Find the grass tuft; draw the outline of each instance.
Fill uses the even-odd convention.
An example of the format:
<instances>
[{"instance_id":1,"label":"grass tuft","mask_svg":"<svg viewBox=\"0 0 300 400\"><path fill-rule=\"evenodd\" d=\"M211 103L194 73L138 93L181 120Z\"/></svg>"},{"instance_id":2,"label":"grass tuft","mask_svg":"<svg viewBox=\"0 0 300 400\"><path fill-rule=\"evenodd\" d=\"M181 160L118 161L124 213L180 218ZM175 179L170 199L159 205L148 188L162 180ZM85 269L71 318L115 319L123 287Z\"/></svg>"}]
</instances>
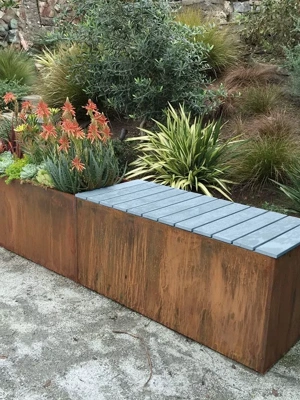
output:
<instances>
[{"instance_id":1,"label":"grass tuft","mask_svg":"<svg viewBox=\"0 0 300 400\"><path fill-rule=\"evenodd\" d=\"M224 85L227 91L232 92L238 91L242 88L249 86L253 86L279 84L284 81L284 75L276 65L256 64L252 66L239 66L234 68L227 72L223 79Z\"/></svg>"},{"instance_id":2,"label":"grass tuft","mask_svg":"<svg viewBox=\"0 0 300 400\"><path fill-rule=\"evenodd\" d=\"M238 101L238 107L243 115L264 114L268 113L277 106L282 95L281 89L274 85L268 85L264 86L251 86L243 90L243 91Z\"/></svg>"},{"instance_id":3,"label":"grass tuft","mask_svg":"<svg viewBox=\"0 0 300 400\"><path fill-rule=\"evenodd\" d=\"M176 15L176 20L181 23L191 27L202 27L202 32L197 35L194 40L200 41L212 47L208 54L208 63L217 73L235 65L240 55L240 44L236 34L228 27L221 27L217 24L213 22L205 20L200 10L190 7L186 7Z\"/></svg>"},{"instance_id":4,"label":"grass tuft","mask_svg":"<svg viewBox=\"0 0 300 400\"><path fill-rule=\"evenodd\" d=\"M300 152L299 141L293 136L288 134L284 135L280 134L276 135L258 134L245 141L238 149L234 160L231 165L231 169L233 175L232 179L247 186L254 188L262 188L272 180L276 182L283 183L287 182L290 173L298 163L300 156Z\"/></svg>"},{"instance_id":5,"label":"grass tuft","mask_svg":"<svg viewBox=\"0 0 300 400\"><path fill-rule=\"evenodd\" d=\"M38 56L37 60L41 67L40 72L40 78L35 87L37 93L41 95L47 104L52 107L61 107L64 103L67 96L76 109L80 110L82 105L87 103L88 97L84 91L84 83L75 82L73 75L74 68L82 56L82 48L76 44L69 47L61 45L58 49L52 51L48 50L44 51L42 56Z\"/></svg>"},{"instance_id":6,"label":"grass tuft","mask_svg":"<svg viewBox=\"0 0 300 400\"><path fill-rule=\"evenodd\" d=\"M0 80L5 81L12 81L16 82L20 85L25 85L29 86L33 84L36 78L36 71L34 63L32 59L24 52L18 51L12 47L9 47L4 49L0 50Z\"/></svg>"}]
</instances>

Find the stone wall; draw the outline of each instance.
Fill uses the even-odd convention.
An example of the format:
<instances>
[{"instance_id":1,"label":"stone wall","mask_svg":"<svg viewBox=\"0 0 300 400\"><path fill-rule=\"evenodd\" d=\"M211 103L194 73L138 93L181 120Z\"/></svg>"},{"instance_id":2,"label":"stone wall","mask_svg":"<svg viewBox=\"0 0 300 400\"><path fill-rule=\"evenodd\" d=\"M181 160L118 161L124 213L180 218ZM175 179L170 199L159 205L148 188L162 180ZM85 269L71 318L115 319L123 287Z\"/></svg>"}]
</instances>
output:
<instances>
[{"instance_id":1,"label":"stone wall","mask_svg":"<svg viewBox=\"0 0 300 400\"><path fill-rule=\"evenodd\" d=\"M227 23L234 20L234 18L236 15L249 12L255 6L259 4L260 0L197 0L181 0L183 6L190 7L199 7L207 15L218 20L222 23Z\"/></svg>"},{"instance_id":2,"label":"stone wall","mask_svg":"<svg viewBox=\"0 0 300 400\"><path fill-rule=\"evenodd\" d=\"M39 32L40 29L50 29L53 25L53 20L59 13L62 9L62 7L67 7L67 0L20 0L16 2L16 7L12 8L5 8L0 10L0 46L5 47L8 45L17 45L22 47L26 47L35 33Z\"/></svg>"},{"instance_id":3,"label":"stone wall","mask_svg":"<svg viewBox=\"0 0 300 400\"><path fill-rule=\"evenodd\" d=\"M0 46L5 47L9 45L14 45L25 48L28 46L33 35L43 29L50 29L53 25L53 18L57 16L60 12L68 7L68 0L15 0L15 8L4 8L0 10ZM260 0L235 0L231 1L227 0L180 0L175 3L180 3L184 6L198 7L203 10L206 14L217 19L222 23L226 23L232 20L234 14L248 12L255 3L259 3Z\"/></svg>"}]
</instances>

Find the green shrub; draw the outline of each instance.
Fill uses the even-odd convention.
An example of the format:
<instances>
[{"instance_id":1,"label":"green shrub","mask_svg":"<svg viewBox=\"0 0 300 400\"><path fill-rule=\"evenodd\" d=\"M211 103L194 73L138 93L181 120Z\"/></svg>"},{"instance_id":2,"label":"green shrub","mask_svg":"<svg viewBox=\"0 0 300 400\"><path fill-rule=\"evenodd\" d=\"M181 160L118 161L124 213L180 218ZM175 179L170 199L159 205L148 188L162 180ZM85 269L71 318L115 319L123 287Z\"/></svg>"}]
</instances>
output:
<instances>
[{"instance_id":1,"label":"green shrub","mask_svg":"<svg viewBox=\"0 0 300 400\"><path fill-rule=\"evenodd\" d=\"M292 47L300 40L300 31L299 27L300 15L300 4L299 0L262 0L256 8L245 16L241 21L243 28L241 32L242 37L248 44L261 47L268 51L283 54L283 49L285 46Z\"/></svg>"},{"instance_id":2,"label":"green shrub","mask_svg":"<svg viewBox=\"0 0 300 400\"><path fill-rule=\"evenodd\" d=\"M63 34L57 28L55 29L50 31L46 30L41 30L37 31L33 37L33 42L31 50L32 53L39 53L46 49L51 50L53 50L59 47L65 39Z\"/></svg>"},{"instance_id":3,"label":"green shrub","mask_svg":"<svg viewBox=\"0 0 300 400\"><path fill-rule=\"evenodd\" d=\"M261 187L273 180L277 182L286 182L289 174L297 164L300 156L299 142L292 135L256 135L244 142L240 147L235 156L234 161L232 161L231 168L233 174L232 179L238 182L254 187Z\"/></svg>"},{"instance_id":4,"label":"green shrub","mask_svg":"<svg viewBox=\"0 0 300 400\"><path fill-rule=\"evenodd\" d=\"M228 27L221 27L215 23L206 21L203 18L200 11L194 8L186 7L175 16L177 21L190 27L202 27L202 32L193 37L194 40L207 44L210 47L208 53L208 63L216 72L223 70L233 65L237 62L240 52L239 48L240 44L236 34Z\"/></svg>"},{"instance_id":5,"label":"green shrub","mask_svg":"<svg viewBox=\"0 0 300 400\"><path fill-rule=\"evenodd\" d=\"M123 116L143 119L153 117L160 118L169 101L175 106L184 101L186 108L196 113L201 114L214 110L219 104L224 93L216 90L207 90L206 86L209 82L209 75L211 68L207 62L210 48L206 43L191 39L204 32L201 27L192 28L175 22L168 1L156 1L148 0L127 2L116 0L112 2L91 0L86 3L79 0L73 0L72 5L81 21L75 28L67 24L66 29L70 38L76 42L81 41L89 47L90 52L80 65L72 69L79 85L86 81L86 93L105 108Z\"/></svg>"},{"instance_id":6,"label":"green shrub","mask_svg":"<svg viewBox=\"0 0 300 400\"><path fill-rule=\"evenodd\" d=\"M36 78L36 72L34 63L32 58L31 58L24 52L18 51L12 47L10 47L0 50L0 80L18 82L19 85L25 85L29 86L33 84Z\"/></svg>"},{"instance_id":7,"label":"green shrub","mask_svg":"<svg viewBox=\"0 0 300 400\"><path fill-rule=\"evenodd\" d=\"M132 164L133 169L127 174L128 178L140 177L142 179L152 179L157 182L181 189L199 191L207 195L211 195L211 190L219 191L223 195L229 199L229 192L228 185L230 182L226 179L226 173L228 166L223 159L231 142L220 143L219 137L221 127L219 122L213 122L205 125L202 119L198 119L192 120L190 114L186 114L183 107L181 107L178 113L171 105L167 113L167 120L166 125L156 121L158 132L154 132L142 129L147 135L137 138L127 139L138 141L137 149L140 153L138 157Z\"/></svg>"},{"instance_id":8,"label":"green shrub","mask_svg":"<svg viewBox=\"0 0 300 400\"><path fill-rule=\"evenodd\" d=\"M83 109L81 106L87 102L88 98L84 91L85 84L84 81L78 83L74 81L73 70L74 66L80 63L81 59L84 55L82 46L76 45L72 45L69 47L62 45L52 51L48 50L44 50L42 55L36 58L41 67L40 73L40 77L35 86L35 91L43 97L44 101L52 107L61 107L64 103L67 96L78 111Z\"/></svg>"}]
</instances>

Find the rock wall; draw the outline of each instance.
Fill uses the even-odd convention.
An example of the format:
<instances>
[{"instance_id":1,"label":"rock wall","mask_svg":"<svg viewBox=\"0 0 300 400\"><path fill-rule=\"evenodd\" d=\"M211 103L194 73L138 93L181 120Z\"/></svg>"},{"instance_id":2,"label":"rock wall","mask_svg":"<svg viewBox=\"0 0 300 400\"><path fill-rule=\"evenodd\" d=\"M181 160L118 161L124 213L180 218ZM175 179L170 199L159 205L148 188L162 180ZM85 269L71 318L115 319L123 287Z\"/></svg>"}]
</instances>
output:
<instances>
[{"instance_id":1,"label":"rock wall","mask_svg":"<svg viewBox=\"0 0 300 400\"><path fill-rule=\"evenodd\" d=\"M0 11L0 47L6 47L9 45L13 45L26 48L32 37L41 29L51 29L54 23L54 19L60 12L68 7L68 0L14 0L14 7L2 8ZM236 0L232 1L226 0L175 0L176 4L180 3L184 6L200 7L206 14L217 19L222 23L226 23L232 20L234 14L244 13L250 11L254 4L258 4L260 0Z\"/></svg>"},{"instance_id":2,"label":"rock wall","mask_svg":"<svg viewBox=\"0 0 300 400\"><path fill-rule=\"evenodd\" d=\"M181 0L182 5L188 7L199 7L207 15L218 20L222 23L227 23L233 20L236 15L249 12L253 9L253 7L259 4L260 0L197 0Z\"/></svg>"},{"instance_id":3,"label":"rock wall","mask_svg":"<svg viewBox=\"0 0 300 400\"><path fill-rule=\"evenodd\" d=\"M54 17L56 17L62 9L67 7L67 0L16 0L14 7L1 8L0 13L0 46L5 47L9 45L15 45L25 47L29 44L26 43L41 29L48 29L52 27L54 23Z\"/></svg>"}]
</instances>

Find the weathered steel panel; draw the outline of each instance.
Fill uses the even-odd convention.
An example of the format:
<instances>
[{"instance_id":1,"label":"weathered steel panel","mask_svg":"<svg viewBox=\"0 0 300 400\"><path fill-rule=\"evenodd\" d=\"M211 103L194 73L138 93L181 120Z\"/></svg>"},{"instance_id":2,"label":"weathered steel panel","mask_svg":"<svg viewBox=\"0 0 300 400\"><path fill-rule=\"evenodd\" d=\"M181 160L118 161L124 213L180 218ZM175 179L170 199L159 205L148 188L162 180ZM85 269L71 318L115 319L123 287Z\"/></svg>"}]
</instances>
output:
<instances>
[{"instance_id":1,"label":"weathered steel panel","mask_svg":"<svg viewBox=\"0 0 300 400\"><path fill-rule=\"evenodd\" d=\"M80 283L201 343L260 372L264 372L270 365L266 365L266 340L271 308L270 302L275 264L274 259L225 243L163 224L89 202L78 199L77 215L80 226L78 233L78 267Z\"/></svg>"},{"instance_id":2,"label":"weathered steel panel","mask_svg":"<svg viewBox=\"0 0 300 400\"><path fill-rule=\"evenodd\" d=\"M29 184L20 184L17 180L8 185L0 178L0 212L1 216L0 231L0 245L5 248L66 277L77 281L76 210L76 201L75 196L50 189L47 189Z\"/></svg>"}]
</instances>

